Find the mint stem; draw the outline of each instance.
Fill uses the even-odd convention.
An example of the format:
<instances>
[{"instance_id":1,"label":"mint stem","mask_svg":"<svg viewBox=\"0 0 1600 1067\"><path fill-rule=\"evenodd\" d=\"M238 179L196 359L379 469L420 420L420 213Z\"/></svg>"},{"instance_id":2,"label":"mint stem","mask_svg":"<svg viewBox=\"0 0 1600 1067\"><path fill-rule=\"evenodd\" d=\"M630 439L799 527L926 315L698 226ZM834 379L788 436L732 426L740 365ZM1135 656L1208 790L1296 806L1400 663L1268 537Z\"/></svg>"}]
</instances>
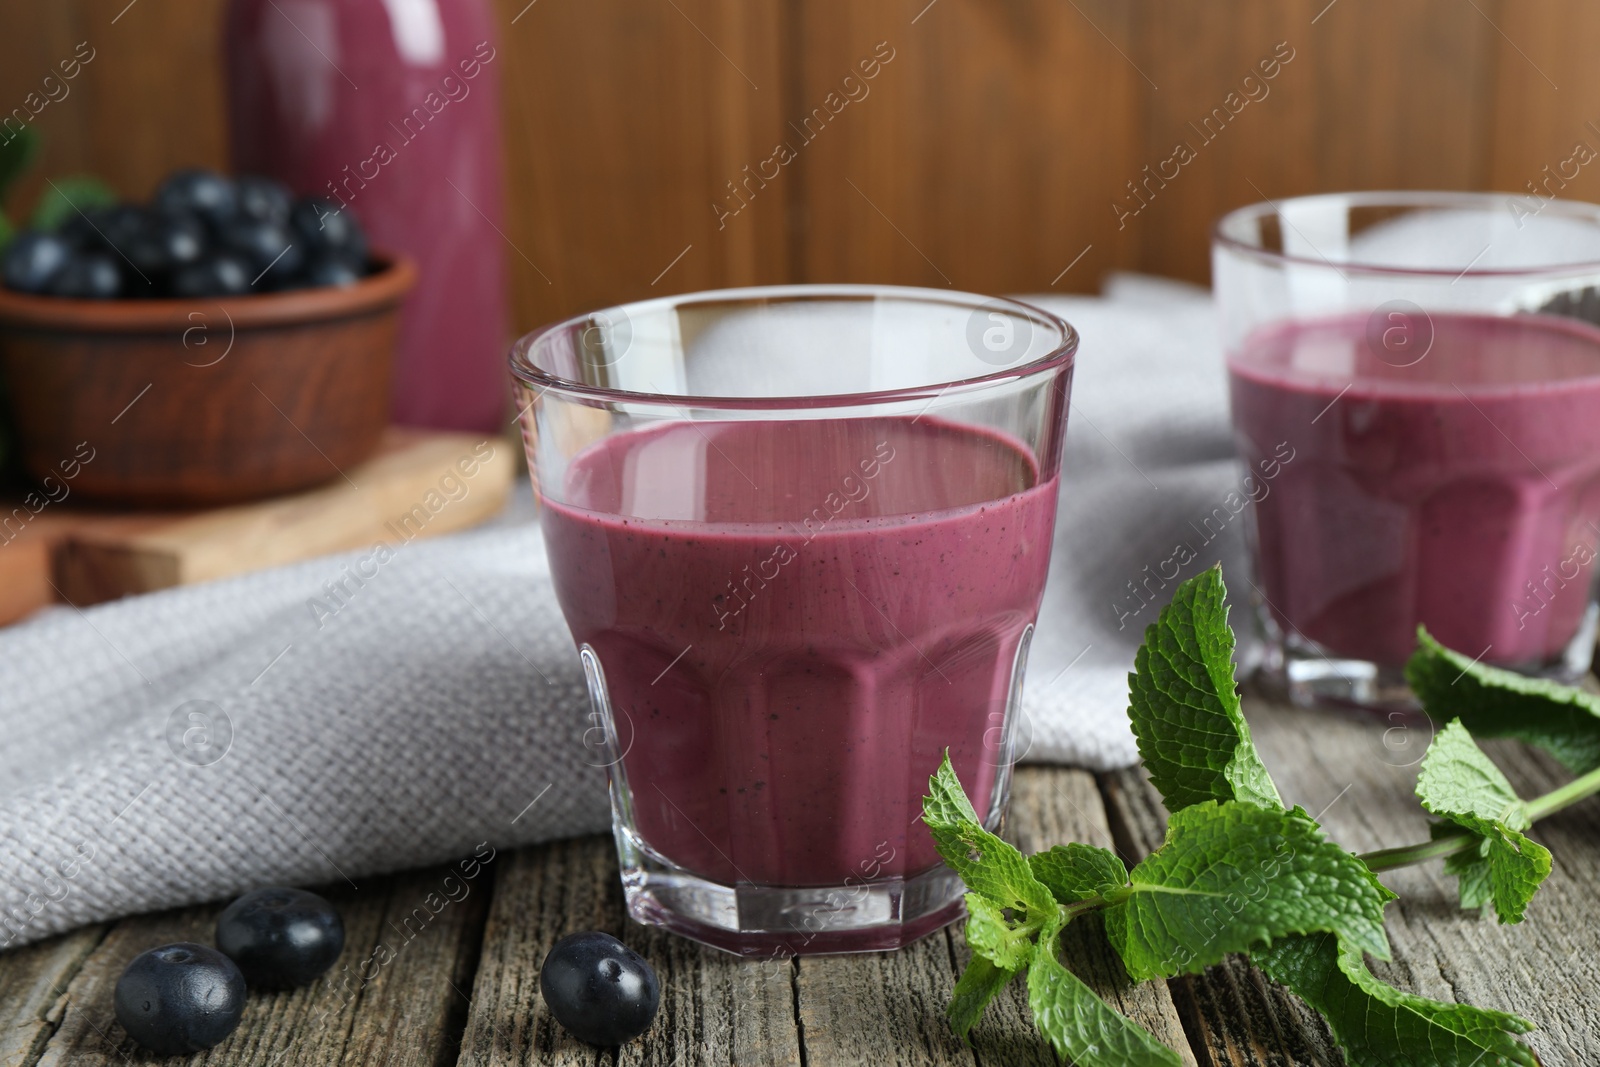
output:
<instances>
[{"instance_id":1,"label":"mint stem","mask_svg":"<svg viewBox=\"0 0 1600 1067\"><path fill-rule=\"evenodd\" d=\"M1475 845L1476 839L1465 830L1451 835L1417 844L1374 851L1358 855L1371 871L1376 872L1416 864L1466 851Z\"/></svg>"},{"instance_id":2,"label":"mint stem","mask_svg":"<svg viewBox=\"0 0 1600 1067\"><path fill-rule=\"evenodd\" d=\"M1530 821L1538 821L1579 801L1600 792L1600 767L1560 788L1525 803L1525 810Z\"/></svg>"},{"instance_id":3,"label":"mint stem","mask_svg":"<svg viewBox=\"0 0 1600 1067\"><path fill-rule=\"evenodd\" d=\"M1476 844L1476 836L1463 830L1427 842L1360 854L1359 858L1373 871L1387 870L1445 857L1469 850ZM1600 767L1556 790L1524 803L1524 809L1530 822L1536 822L1600 791Z\"/></svg>"}]
</instances>

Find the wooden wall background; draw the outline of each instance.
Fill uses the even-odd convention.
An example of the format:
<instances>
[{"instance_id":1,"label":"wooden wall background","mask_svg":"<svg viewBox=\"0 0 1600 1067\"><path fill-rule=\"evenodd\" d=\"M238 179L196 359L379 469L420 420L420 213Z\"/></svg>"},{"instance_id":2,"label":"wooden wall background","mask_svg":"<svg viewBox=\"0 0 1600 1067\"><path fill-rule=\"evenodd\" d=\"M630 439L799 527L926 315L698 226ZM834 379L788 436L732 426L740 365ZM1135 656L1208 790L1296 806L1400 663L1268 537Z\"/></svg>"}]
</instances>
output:
<instances>
[{"instance_id":1,"label":"wooden wall background","mask_svg":"<svg viewBox=\"0 0 1600 1067\"><path fill-rule=\"evenodd\" d=\"M1600 5L1582 0L894 0L497 0L508 168L509 235L518 328L602 304L666 291L799 280L891 281L1000 292L1094 291L1107 270L1134 269L1205 281L1208 225L1222 211L1258 199L1345 188L1428 187L1522 191L1582 141L1600 150ZM93 64L36 120L48 143L41 172L95 171L129 195L143 195L174 165L224 163L223 107L217 46L222 3L210 0L0 0L0 103L19 102L81 40L97 49ZM851 103L721 229L711 205L801 122L881 40L894 50L864 98ZM1214 141L1203 144L1192 128L1283 41L1294 51L1263 99L1249 103ZM1135 207L1126 190L1183 139L1198 153L1137 215L1120 220L1114 203ZM1600 201L1600 166L1583 169L1563 195ZM16 198L26 207L38 178Z\"/></svg>"}]
</instances>

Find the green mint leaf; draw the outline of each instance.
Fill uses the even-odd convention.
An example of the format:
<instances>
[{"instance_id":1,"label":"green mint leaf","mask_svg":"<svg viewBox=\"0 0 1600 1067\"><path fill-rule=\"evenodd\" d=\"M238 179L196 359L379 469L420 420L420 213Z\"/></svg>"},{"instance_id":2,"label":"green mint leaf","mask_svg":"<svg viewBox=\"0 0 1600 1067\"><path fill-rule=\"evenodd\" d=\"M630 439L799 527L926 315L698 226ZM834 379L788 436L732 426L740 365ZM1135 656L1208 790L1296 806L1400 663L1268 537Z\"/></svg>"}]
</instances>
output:
<instances>
[{"instance_id":1,"label":"green mint leaf","mask_svg":"<svg viewBox=\"0 0 1600 1067\"><path fill-rule=\"evenodd\" d=\"M1489 865L1486 854L1488 844L1487 839L1479 837L1473 850L1448 856L1444 860L1443 873L1457 877L1461 907L1465 910L1480 910L1492 901L1492 893L1489 877ZM1430 825L1430 834L1433 839L1457 836L1458 830L1455 824L1447 822L1435 822Z\"/></svg>"},{"instance_id":2,"label":"green mint leaf","mask_svg":"<svg viewBox=\"0 0 1600 1067\"><path fill-rule=\"evenodd\" d=\"M38 136L32 126L26 126L13 132L0 128L0 201L4 200L14 183L28 168L36 157L39 145Z\"/></svg>"},{"instance_id":3,"label":"green mint leaf","mask_svg":"<svg viewBox=\"0 0 1600 1067\"><path fill-rule=\"evenodd\" d=\"M1463 907L1472 899L1481 907L1485 888L1501 923L1520 923L1533 896L1552 868L1550 851L1520 833L1531 824L1526 809L1506 777L1475 743L1469 731L1454 719L1436 735L1422 761L1416 792L1425 809L1455 825L1471 831L1481 839L1476 851L1460 854L1468 858L1454 865L1463 878L1461 889Z\"/></svg>"},{"instance_id":4,"label":"green mint leaf","mask_svg":"<svg viewBox=\"0 0 1600 1067\"><path fill-rule=\"evenodd\" d=\"M952 766L947 748L939 766L929 781L929 795L924 797L923 818L926 823L954 824L964 822L978 824L979 820Z\"/></svg>"},{"instance_id":5,"label":"green mint leaf","mask_svg":"<svg viewBox=\"0 0 1600 1067\"><path fill-rule=\"evenodd\" d=\"M1283 803L1251 740L1234 679L1234 636L1227 623L1226 592L1218 565L1179 585L1171 603L1146 630L1131 676L1129 715L1143 762L1170 812L1209 800L1239 800L1279 809Z\"/></svg>"},{"instance_id":6,"label":"green mint leaf","mask_svg":"<svg viewBox=\"0 0 1600 1067\"><path fill-rule=\"evenodd\" d=\"M1049 889L1035 878L1026 858L1012 845L983 829L957 778L947 752L938 769L930 779L930 795L924 798L923 822L928 826L938 852L948 865L959 874L969 889L1001 908L1008 908L1023 912L1031 926L1030 934L1059 909Z\"/></svg>"},{"instance_id":7,"label":"green mint leaf","mask_svg":"<svg viewBox=\"0 0 1600 1067\"><path fill-rule=\"evenodd\" d=\"M1062 1059L1082 1067L1177 1067L1181 1062L1177 1054L1160 1043L1151 1034L1111 1007L1057 959L1060 921L1052 921L1041 934L1027 976L1030 1009L1036 1026Z\"/></svg>"},{"instance_id":8,"label":"green mint leaf","mask_svg":"<svg viewBox=\"0 0 1600 1067\"><path fill-rule=\"evenodd\" d=\"M1548 849L1516 832L1487 833L1480 849L1482 868L1470 868L1468 884L1462 886L1463 901L1478 900L1481 908L1482 883L1486 878L1490 900L1501 924L1521 923L1532 899L1552 869L1552 857Z\"/></svg>"},{"instance_id":9,"label":"green mint leaf","mask_svg":"<svg viewBox=\"0 0 1600 1067\"><path fill-rule=\"evenodd\" d=\"M53 180L47 185L30 219L30 228L52 231L80 212L88 212L91 208L114 205L117 201L115 193L100 180L89 176L75 176Z\"/></svg>"},{"instance_id":10,"label":"green mint leaf","mask_svg":"<svg viewBox=\"0 0 1600 1067\"><path fill-rule=\"evenodd\" d=\"M974 956L957 981L946 1013L951 1026L963 1042L968 1042L969 1031L979 1020L988 1003L1014 979L1020 970L1003 970L981 956Z\"/></svg>"},{"instance_id":11,"label":"green mint leaf","mask_svg":"<svg viewBox=\"0 0 1600 1067\"><path fill-rule=\"evenodd\" d=\"M1317 824L1301 810L1269 809L1242 802L1206 802L1173 814L1163 846L1131 871L1131 890L1105 912L1107 934L1134 981L1197 972L1234 952L1243 952L1293 934L1331 932L1380 958L1388 958L1389 947L1383 925L1383 906L1393 898L1360 859L1327 840Z\"/></svg>"},{"instance_id":12,"label":"green mint leaf","mask_svg":"<svg viewBox=\"0 0 1600 1067\"><path fill-rule=\"evenodd\" d=\"M968 917L965 940L977 956L986 959L1001 969L1013 972L1019 971L1030 962L1034 947L1034 937L1038 932L1042 919L1016 924L1007 921L1002 909L977 893L967 893L966 898Z\"/></svg>"},{"instance_id":13,"label":"green mint leaf","mask_svg":"<svg viewBox=\"0 0 1600 1067\"><path fill-rule=\"evenodd\" d=\"M1427 1064L1433 1067L1538 1067L1534 1052L1515 1038L1533 1028L1529 1022L1507 1013L1433 1001L1386 985L1370 973L1359 950L1344 945L1328 934L1291 938L1250 955L1253 962L1323 1015L1342 1047L1349 1067L1392 1067L1396 1064Z\"/></svg>"},{"instance_id":14,"label":"green mint leaf","mask_svg":"<svg viewBox=\"0 0 1600 1067\"><path fill-rule=\"evenodd\" d=\"M1543 679L1530 678L1479 663L1443 646L1419 626L1417 650L1406 666L1406 679L1432 719L1443 722L1457 717L1475 737L1508 736L1543 748L1578 776L1600 767L1600 697Z\"/></svg>"},{"instance_id":15,"label":"green mint leaf","mask_svg":"<svg viewBox=\"0 0 1600 1067\"><path fill-rule=\"evenodd\" d=\"M1028 862L1034 876L1050 890L1056 900L1063 905L1076 903L1104 895L1106 891L1126 887L1129 875L1124 864L1114 853L1102 848L1076 842L1055 846L1047 851L1029 855Z\"/></svg>"},{"instance_id":16,"label":"green mint leaf","mask_svg":"<svg viewBox=\"0 0 1600 1067\"><path fill-rule=\"evenodd\" d=\"M1449 818L1452 813L1470 815L1481 821L1497 822L1512 830L1521 831L1530 825L1524 806L1509 782L1495 764L1485 755L1459 720L1452 720L1436 734L1421 762L1416 793L1427 811Z\"/></svg>"}]
</instances>

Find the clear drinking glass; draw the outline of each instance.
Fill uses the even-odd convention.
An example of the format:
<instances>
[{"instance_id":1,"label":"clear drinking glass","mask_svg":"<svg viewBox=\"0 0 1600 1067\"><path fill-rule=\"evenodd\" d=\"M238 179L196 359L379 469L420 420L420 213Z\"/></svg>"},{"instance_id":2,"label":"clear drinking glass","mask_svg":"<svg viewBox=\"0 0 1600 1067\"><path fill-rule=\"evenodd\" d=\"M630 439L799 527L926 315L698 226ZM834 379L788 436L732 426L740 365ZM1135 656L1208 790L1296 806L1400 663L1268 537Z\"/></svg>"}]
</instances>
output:
<instances>
[{"instance_id":1,"label":"clear drinking glass","mask_svg":"<svg viewBox=\"0 0 1600 1067\"><path fill-rule=\"evenodd\" d=\"M1221 219L1214 234L1214 282L1229 370L1233 422L1253 510L1256 615L1269 648L1266 668L1296 700L1393 706L1409 699L1401 668L1415 647L1419 623L1446 645L1482 662L1571 681L1588 669L1595 639L1595 554L1600 531L1600 270L1600 206L1527 197L1425 192L1385 192L1313 196L1245 207Z\"/></svg>"},{"instance_id":2,"label":"clear drinking glass","mask_svg":"<svg viewBox=\"0 0 1600 1067\"><path fill-rule=\"evenodd\" d=\"M962 884L939 860L919 816L928 778L947 748L981 818L996 826L1008 799L1015 706L1048 564L1076 336L1060 318L1019 303L941 291L871 286L794 286L702 293L631 304L553 324L518 341L510 358L523 406L522 429L560 604L580 650L595 714L606 732L614 831L632 917L748 956L897 948L960 914Z\"/></svg>"}]
</instances>

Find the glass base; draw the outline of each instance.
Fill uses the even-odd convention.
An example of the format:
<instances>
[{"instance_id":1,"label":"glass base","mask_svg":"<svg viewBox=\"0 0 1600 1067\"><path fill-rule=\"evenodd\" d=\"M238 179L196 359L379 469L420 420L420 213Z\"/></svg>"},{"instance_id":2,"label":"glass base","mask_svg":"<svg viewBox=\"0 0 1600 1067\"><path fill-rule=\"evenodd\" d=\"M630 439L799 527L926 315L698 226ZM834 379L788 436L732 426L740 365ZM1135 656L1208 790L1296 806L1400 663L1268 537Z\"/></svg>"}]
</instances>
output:
<instances>
[{"instance_id":1,"label":"glass base","mask_svg":"<svg viewBox=\"0 0 1600 1067\"><path fill-rule=\"evenodd\" d=\"M908 876L881 874L874 863L862 862L863 877L845 876L840 885L806 886L718 882L678 865L653 848L637 833L624 755L630 743L619 742L605 673L592 647L583 644L580 653L599 731L597 753L605 757L621 878L629 916L643 924L657 926L712 947L746 957L763 958L895 950L928 935L964 916L965 886L958 875L942 864ZM998 833L1009 797L1013 715L1007 713L994 752L998 762L990 811L983 825ZM1028 627L1014 657L1008 708L1015 708L1032 627Z\"/></svg>"},{"instance_id":2,"label":"glass base","mask_svg":"<svg viewBox=\"0 0 1600 1067\"><path fill-rule=\"evenodd\" d=\"M1403 667L1337 656L1332 651L1293 634L1284 634L1268 611L1257 609L1257 619L1265 636L1266 654L1257 677L1268 694L1299 706L1355 707L1390 712L1419 710L1419 705L1404 676ZM1545 662L1510 665L1506 668L1528 676L1545 678L1567 685L1577 685L1589 671L1593 662L1600 611L1592 604L1573 638L1559 656Z\"/></svg>"},{"instance_id":3,"label":"glass base","mask_svg":"<svg viewBox=\"0 0 1600 1067\"><path fill-rule=\"evenodd\" d=\"M830 887L727 886L690 873L654 856L621 827L615 831L629 916L643 924L657 926L712 947L743 956L761 958L893 950L913 942L962 917L964 887L958 875L942 866L909 878L889 878Z\"/></svg>"}]
</instances>

